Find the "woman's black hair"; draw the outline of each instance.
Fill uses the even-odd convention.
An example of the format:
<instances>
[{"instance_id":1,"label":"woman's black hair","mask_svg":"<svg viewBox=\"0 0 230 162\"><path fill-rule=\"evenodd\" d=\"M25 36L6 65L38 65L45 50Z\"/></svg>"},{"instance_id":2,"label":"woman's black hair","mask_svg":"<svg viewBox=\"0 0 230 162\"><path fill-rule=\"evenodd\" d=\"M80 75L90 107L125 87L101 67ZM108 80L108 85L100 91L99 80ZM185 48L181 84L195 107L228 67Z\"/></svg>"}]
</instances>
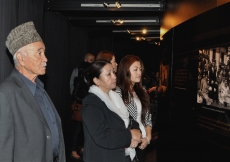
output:
<instances>
[{"instance_id":1,"label":"woman's black hair","mask_svg":"<svg viewBox=\"0 0 230 162\"><path fill-rule=\"evenodd\" d=\"M88 73L89 79L90 80L88 80L91 87L91 85L95 85L95 82L94 84L93 79L96 78L94 77L99 78L100 75L102 71L102 68L107 64L112 64L108 61L104 60L98 60L94 61L91 65L89 69L89 75Z\"/></svg>"}]
</instances>

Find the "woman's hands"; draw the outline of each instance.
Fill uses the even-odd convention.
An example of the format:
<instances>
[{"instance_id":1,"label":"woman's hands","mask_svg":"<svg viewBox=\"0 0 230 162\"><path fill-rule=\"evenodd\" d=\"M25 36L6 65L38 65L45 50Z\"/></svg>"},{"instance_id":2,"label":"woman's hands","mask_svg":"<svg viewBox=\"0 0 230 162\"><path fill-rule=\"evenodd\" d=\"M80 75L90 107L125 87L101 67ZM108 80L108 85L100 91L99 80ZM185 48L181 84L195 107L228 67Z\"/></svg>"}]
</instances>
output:
<instances>
[{"instance_id":1,"label":"woman's hands","mask_svg":"<svg viewBox=\"0 0 230 162\"><path fill-rule=\"evenodd\" d=\"M139 141L132 139L131 138L131 142L130 146L131 148L135 148L139 145Z\"/></svg>"},{"instance_id":2,"label":"woman's hands","mask_svg":"<svg viewBox=\"0 0 230 162\"><path fill-rule=\"evenodd\" d=\"M141 141L141 137L142 135L140 131L141 130L136 129L132 129L130 130L132 137L130 147L132 148L136 148Z\"/></svg>"},{"instance_id":3,"label":"woman's hands","mask_svg":"<svg viewBox=\"0 0 230 162\"><path fill-rule=\"evenodd\" d=\"M130 147L132 148L136 148L138 145L141 150L142 150L146 148L149 143L150 145L150 141L148 137L146 135L146 137L141 139L140 141L133 139L131 141Z\"/></svg>"},{"instance_id":4,"label":"woman's hands","mask_svg":"<svg viewBox=\"0 0 230 162\"><path fill-rule=\"evenodd\" d=\"M145 149L150 142L149 138L146 136L146 137L141 139L141 143L139 147L141 150Z\"/></svg>"},{"instance_id":5,"label":"woman's hands","mask_svg":"<svg viewBox=\"0 0 230 162\"><path fill-rule=\"evenodd\" d=\"M146 148L148 144L150 144L151 139L152 135L152 127L148 126L146 128L146 137L145 137L141 139L141 143L139 147L139 148L143 150L144 149Z\"/></svg>"},{"instance_id":6,"label":"woman's hands","mask_svg":"<svg viewBox=\"0 0 230 162\"><path fill-rule=\"evenodd\" d=\"M130 146L132 148L136 148L139 144L139 148L142 150L146 148L149 143L150 145L150 141L151 139L147 136L143 138L142 139L142 135L140 131L141 130L135 129L131 129L132 138ZM149 130L151 130L151 127L147 127L148 129L147 134L149 134Z\"/></svg>"}]
</instances>

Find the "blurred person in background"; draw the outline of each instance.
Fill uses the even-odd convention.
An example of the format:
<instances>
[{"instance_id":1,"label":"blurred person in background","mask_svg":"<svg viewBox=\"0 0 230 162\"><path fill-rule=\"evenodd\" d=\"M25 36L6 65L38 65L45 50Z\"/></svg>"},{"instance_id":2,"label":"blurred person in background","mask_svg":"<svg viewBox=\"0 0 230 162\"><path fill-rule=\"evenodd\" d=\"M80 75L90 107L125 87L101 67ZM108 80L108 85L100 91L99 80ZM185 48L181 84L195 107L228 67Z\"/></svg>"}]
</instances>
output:
<instances>
[{"instance_id":1,"label":"blurred person in background","mask_svg":"<svg viewBox=\"0 0 230 162\"><path fill-rule=\"evenodd\" d=\"M71 75L70 82L70 94L72 95L74 88L74 78L78 76L78 67L74 68L74 69ZM85 54L84 58L84 62L92 63L95 59L95 56L93 54L89 53L88 53L86 54Z\"/></svg>"},{"instance_id":2,"label":"blurred person in background","mask_svg":"<svg viewBox=\"0 0 230 162\"><path fill-rule=\"evenodd\" d=\"M114 72L116 73L117 71L117 67L118 65L116 61L115 54L113 52L104 50L105 51L100 51L97 56L96 59L97 60L105 60L111 62L111 63L113 67Z\"/></svg>"}]
</instances>

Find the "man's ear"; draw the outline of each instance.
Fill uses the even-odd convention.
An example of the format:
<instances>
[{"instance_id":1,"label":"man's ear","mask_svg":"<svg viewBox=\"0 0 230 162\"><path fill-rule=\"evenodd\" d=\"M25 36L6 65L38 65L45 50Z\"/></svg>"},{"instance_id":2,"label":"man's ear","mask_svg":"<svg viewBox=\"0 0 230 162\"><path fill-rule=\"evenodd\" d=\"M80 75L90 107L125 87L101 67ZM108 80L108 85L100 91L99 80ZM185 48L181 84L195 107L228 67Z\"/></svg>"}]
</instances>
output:
<instances>
[{"instance_id":1,"label":"man's ear","mask_svg":"<svg viewBox=\"0 0 230 162\"><path fill-rule=\"evenodd\" d=\"M24 56L21 52L17 52L19 53L16 53L16 58L18 62L21 66L24 66Z\"/></svg>"}]
</instances>

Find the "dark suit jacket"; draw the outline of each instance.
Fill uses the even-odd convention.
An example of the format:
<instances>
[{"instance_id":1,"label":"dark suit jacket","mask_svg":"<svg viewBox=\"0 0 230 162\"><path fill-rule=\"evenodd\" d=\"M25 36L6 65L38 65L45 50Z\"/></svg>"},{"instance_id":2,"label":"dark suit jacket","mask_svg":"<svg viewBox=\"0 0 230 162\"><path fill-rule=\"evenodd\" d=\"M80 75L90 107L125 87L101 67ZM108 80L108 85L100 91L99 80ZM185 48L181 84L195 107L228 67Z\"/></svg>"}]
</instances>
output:
<instances>
[{"instance_id":1,"label":"dark suit jacket","mask_svg":"<svg viewBox=\"0 0 230 162\"><path fill-rule=\"evenodd\" d=\"M82 114L84 134L85 138L84 149L84 154L83 156L84 162L125 162L125 148L129 148L131 141L131 135L130 130L126 129L124 122L117 114L108 109L105 103L98 97L95 94L89 93L83 101Z\"/></svg>"},{"instance_id":2,"label":"dark suit jacket","mask_svg":"<svg viewBox=\"0 0 230 162\"><path fill-rule=\"evenodd\" d=\"M52 142L51 137L51 132L40 108L32 94L29 89L26 85L21 79L15 70L11 74L0 86L0 161L3 162L52 162L53 160ZM57 126L58 124L60 138L59 155L60 157L59 162L65 162L65 151L62 131L61 122L60 118L50 98L48 98L50 101L56 116Z\"/></svg>"}]
</instances>

